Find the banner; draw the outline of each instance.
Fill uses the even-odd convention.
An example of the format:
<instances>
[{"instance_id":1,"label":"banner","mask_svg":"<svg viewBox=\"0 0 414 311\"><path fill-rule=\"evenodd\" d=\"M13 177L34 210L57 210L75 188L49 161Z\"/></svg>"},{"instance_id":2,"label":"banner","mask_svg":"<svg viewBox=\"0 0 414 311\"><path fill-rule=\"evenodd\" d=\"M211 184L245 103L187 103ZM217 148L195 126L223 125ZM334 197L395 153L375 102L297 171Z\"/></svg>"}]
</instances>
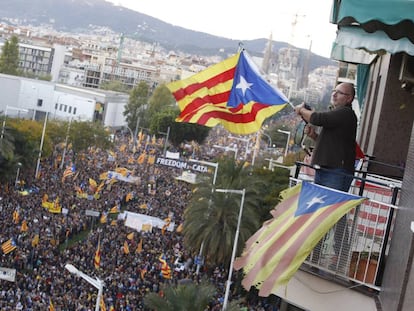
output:
<instances>
[{"instance_id":1,"label":"banner","mask_svg":"<svg viewBox=\"0 0 414 311\"><path fill-rule=\"evenodd\" d=\"M8 268L0 267L0 279L12 282L15 282L16 270L17 269L12 269Z\"/></svg>"}]
</instances>

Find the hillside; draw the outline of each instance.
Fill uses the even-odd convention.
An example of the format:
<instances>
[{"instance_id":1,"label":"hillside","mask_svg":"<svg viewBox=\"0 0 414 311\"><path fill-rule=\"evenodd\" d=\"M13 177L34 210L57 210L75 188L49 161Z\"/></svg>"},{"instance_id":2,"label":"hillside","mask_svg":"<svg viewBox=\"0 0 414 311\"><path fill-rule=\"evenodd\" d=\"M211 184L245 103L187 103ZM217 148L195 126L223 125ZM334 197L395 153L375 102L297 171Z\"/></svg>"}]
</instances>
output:
<instances>
[{"instance_id":1,"label":"hillside","mask_svg":"<svg viewBox=\"0 0 414 311\"><path fill-rule=\"evenodd\" d=\"M266 38L245 41L228 39L190 30L170 24L144 14L128 9L117 6L103 0L0 0L0 14L2 22L11 24L17 22L23 25L46 26L52 26L55 30L76 33L85 33L90 32L92 26L104 26L131 38L148 42L156 42L168 50L174 50L199 55L211 55L218 54L220 50L229 52L236 51L241 41L251 55L262 56L267 42ZM312 53L310 60L310 69L335 63L332 60ZM277 51L282 47L288 46L286 42L273 41L273 50ZM307 52L302 49L303 55Z\"/></svg>"}]
</instances>

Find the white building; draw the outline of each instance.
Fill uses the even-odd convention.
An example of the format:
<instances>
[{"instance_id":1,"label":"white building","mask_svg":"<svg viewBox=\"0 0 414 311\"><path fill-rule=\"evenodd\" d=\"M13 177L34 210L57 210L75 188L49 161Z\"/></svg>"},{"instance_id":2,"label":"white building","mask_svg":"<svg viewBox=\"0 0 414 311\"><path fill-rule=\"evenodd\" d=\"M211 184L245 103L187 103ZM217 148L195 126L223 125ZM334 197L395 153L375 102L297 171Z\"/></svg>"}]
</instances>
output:
<instances>
[{"instance_id":1,"label":"white building","mask_svg":"<svg viewBox=\"0 0 414 311\"><path fill-rule=\"evenodd\" d=\"M94 89L80 88L51 82L0 74L0 91L3 95L0 99L0 111L4 114L7 108L7 115L12 116L18 115L24 118L30 118L36 120L43 119L48 112L48 118L67 120L71 119L83 121L102 121L103 125L112 128L120 128L126 126L126 121L123 115L124 108L129 99L129 95L124 93ZM24 110L28 112L21 112Z\"/></svg>"}]
</instances>

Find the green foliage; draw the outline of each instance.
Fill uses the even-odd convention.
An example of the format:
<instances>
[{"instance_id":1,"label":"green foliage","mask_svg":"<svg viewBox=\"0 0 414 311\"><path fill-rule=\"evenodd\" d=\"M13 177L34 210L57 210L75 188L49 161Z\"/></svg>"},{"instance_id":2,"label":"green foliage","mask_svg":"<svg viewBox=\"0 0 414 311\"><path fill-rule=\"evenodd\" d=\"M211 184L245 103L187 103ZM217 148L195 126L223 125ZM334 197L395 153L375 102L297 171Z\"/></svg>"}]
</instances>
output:
<instances>
[{"instance_id":1,"label":"green foliage","mask_svg":"<svg viewBox=\"0 0 414 311\"><path fill-rule=\"evenodd\" d=\"M114 81L106 81L100 84L100 89L104 90L108 90L113 91L127 93L129 92L129 88L120 81L116 80L112 80Z\"/></svg>"},{"instance_id":2,"label":"green foliage","mask_svg":"<svg viewBox=\"0 0 414 311\"><path fill-rule=\"evenodd\" d=\"M203 182L197 185L192 198L183 214L185 219L183 231L184 235L184 243L191 250L197 253L203 243L206 258L208 258L209 263L216 264L228 264L230 260L231 256L241 203L242 195L237 193L224 193L212 191L212 187L211 182ZM237 248L237 253L240 254L243 247L248 238L258 229L261 223L260 216L257 212L258 205L260 201L260 189L264 189L265 185L261 180L252 175L250 169L247 169L244 162L236 163L232 157L230 158L224 158L219 160L216 184L216 188L240 190L245 189L245 198L243 206L242 223L239 233L239 242Z\"/></svg>"},{"instance_id":3,"label":"green foliage","mask_svg":"<svg viewBox=\"0 0 414 311\"><path fill-rule=\"evenodd\" d=\"M95 122L88 122L72 121L69 134L69 141L72 145L73 152L76 154L80 152L80 151L84 151L91 146L98 147L102 149L108 149L112 144L110 141L109 133L105 129L101 123Z\"/></svg>"},{"instance_id":4,"label":"green foliage","mask_svg":"<svg viewBox=\"0 0 414 311\"><path fill-rule=\"evenodd\" d=\"M149 86L145 81L141 81L140 83L131 90L128 104L125 107L124 113L123 113L127 120L128 126L131 130L135 130L136 126L145 125L146 120L145 111L148 105L149 93Z\"/></svg>"},{"instance_id":5,"label":"green foliage","mask_svg":"<svg viewBox=\"0 0 414 311\"><path fill-rule=\"evenodd\" d=\"M266 186L265 188L261 189L261 195L260 206L258 209L258 213L260 213L261 222L262 222L270 218L270 211L280 202L279 193L284 189L288 188L289 184L289 176L290 172L286 169L276 167L273 171L268 169L256 168L253 173L257 178L261 179Z\"/></svg>"},{"instance_id":6,"label":"green foliage","mask_svg":"<svg viewBox=\"0 0 414 311\"><path fill-rule=\"evenodd\" d=\"M12 36L10 40L6 40L2 48L2 52L0 58L0 73L12 75L17 75L18 73L19 57L19 53L18 40L17 36Z\"/></svg>"},{"instance_id":7,"label":"green foliage","mask_svg":"<svg viewBox=\"0 0 414 311\"><path fill-rule=\"evenodd\" d=\"M170 129L169 142L177 148L183 142L195 141L202 144L208 136L210 128L196 124L185 123L181 123L174 121L179 112L178 108L169 107L158 113L153 115L151 122L150 129L152 133L166 133L169 126Z\"/></svg>"},{"instance_id":8,"label":"green foliage","mask_svg":"<svg viewBox=\"0 0 414 311\"><path fill-rule=\"evenodd\" d=\"M213 302L214 296L216 293L216 288L205 280L202 280L200 284L196 284L189 280L188 282L176 285L168 284L163 285L161 289L164 293L163 297L158 294L160 293L150 293L145 296L144 301L145 306L151 310L164 311L202 311L207 310L209 303Z\"/></svg>"},{"instance_id":9,"label":"green foliage","mask_svg":"<svg viewBox=\"0 0 414 311\"><path fill-rule=\"evenodd\" d=\"M165 85L161 84L154 91L154 92L151 97L149 103L148 111L148 115L150 118L154 115L160 112L160 111L169 110L174 107L176 107L176 103L175 99L172 95L168 88Z\"/></svg>"}]
</instances>

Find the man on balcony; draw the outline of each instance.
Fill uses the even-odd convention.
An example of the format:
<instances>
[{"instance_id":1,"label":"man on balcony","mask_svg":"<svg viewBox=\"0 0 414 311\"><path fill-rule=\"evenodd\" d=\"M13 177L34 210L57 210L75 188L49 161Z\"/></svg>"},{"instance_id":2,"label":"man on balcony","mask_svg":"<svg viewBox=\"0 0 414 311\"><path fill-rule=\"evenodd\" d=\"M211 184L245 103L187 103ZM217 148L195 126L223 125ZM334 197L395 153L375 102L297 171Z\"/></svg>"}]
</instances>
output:
<instances>
[{"instance_id":1,"label":"man on balcony","mask_svg":"<svg viewBox=\"0 0 414 311\"><path fill-rule=\"evenodd\" d=\"M352 103L355 96L355 89L353 84L349 83L339 83L332 92L331 99L331 108L329 111L319 112L305 108L304 103L295 107L295 111L307 124L305 131L306 134L315 141L315 147L312 154L311 164L316 168L314 182L318 184L342 191L347 192L349 189L353 179L355 160L357 122L357 118L352 108ZM343 267L346 263L346 255L349 250L348 233L346 226L346 215L337 223L334 235L334 248L336 256L333 259L332 265L337 266L338 256L340 261L339 265ZM319 127L319 131L314 127Z\"/></svg>"}]
</instances>

